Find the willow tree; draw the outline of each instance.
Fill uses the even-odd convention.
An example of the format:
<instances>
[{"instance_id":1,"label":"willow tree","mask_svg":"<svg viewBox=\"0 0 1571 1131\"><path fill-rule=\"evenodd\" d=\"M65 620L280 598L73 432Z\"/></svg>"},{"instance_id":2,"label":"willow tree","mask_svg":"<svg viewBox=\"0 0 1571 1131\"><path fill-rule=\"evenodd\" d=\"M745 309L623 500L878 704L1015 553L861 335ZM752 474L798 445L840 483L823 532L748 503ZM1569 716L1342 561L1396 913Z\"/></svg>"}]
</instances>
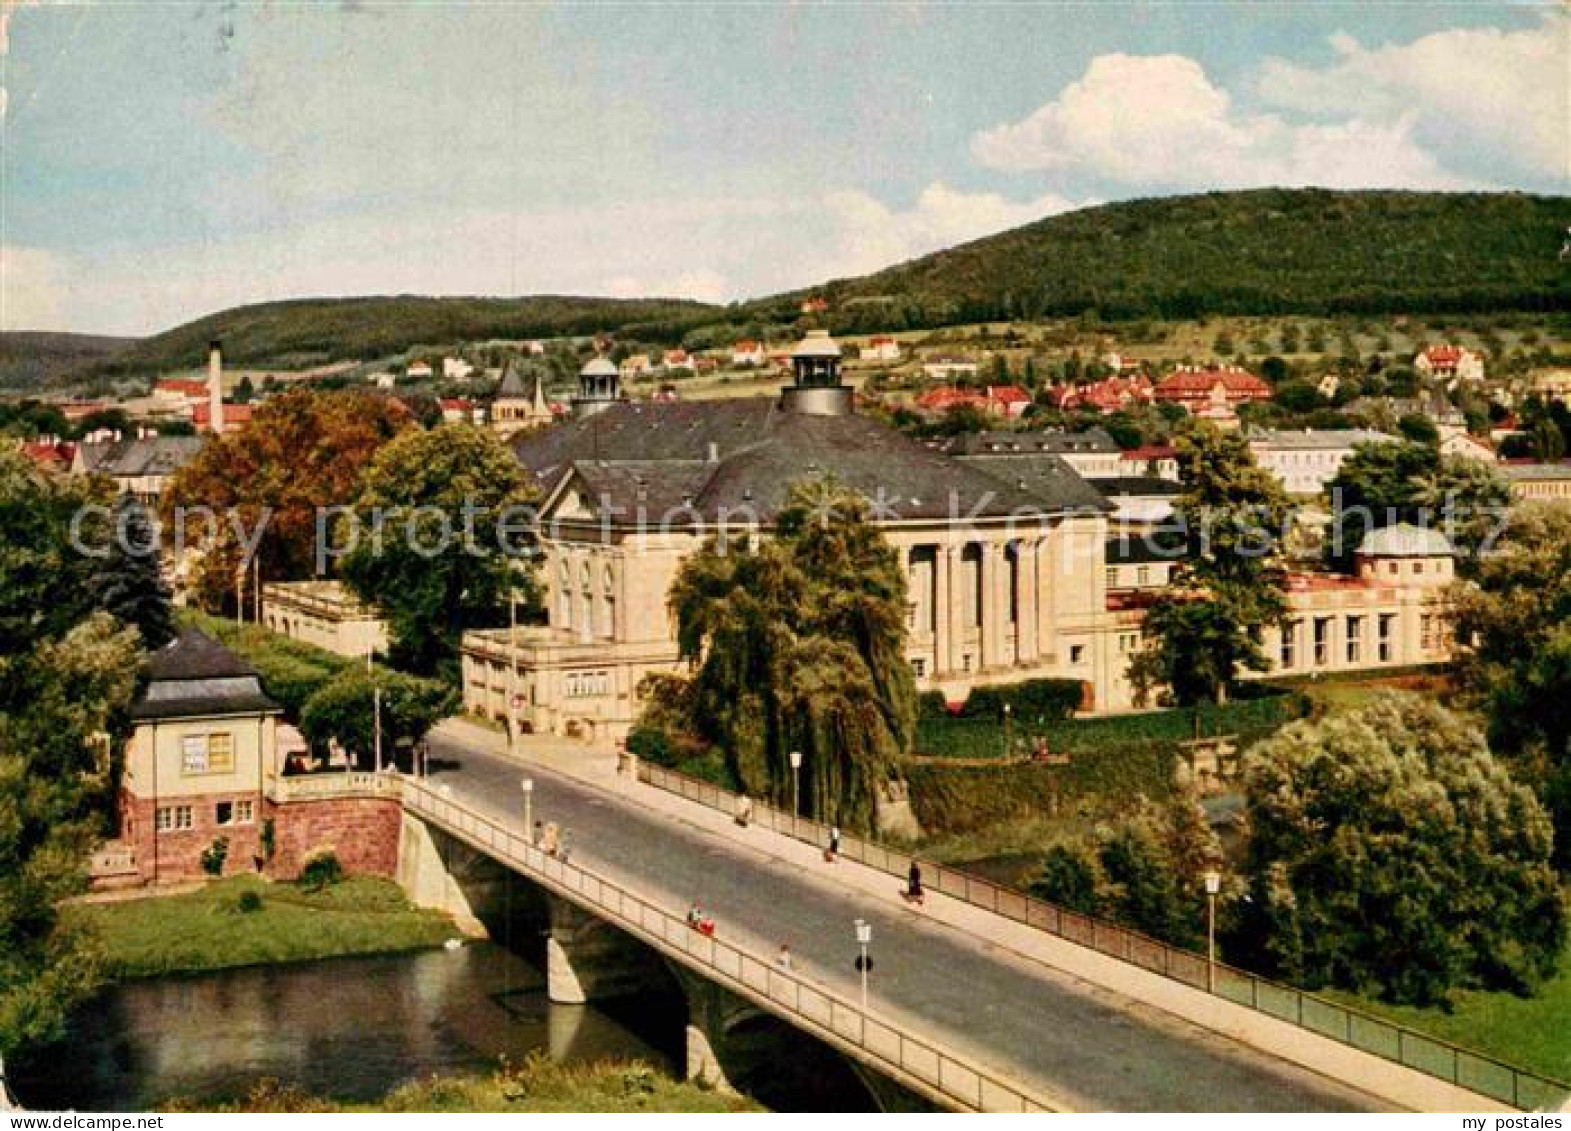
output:
<instances>
[{"instance_id":1,"label":"willow tree","mask_svg":"<svg viewBox=\"0 0 1571 1131\"><path fill-rule=\"evenodd\" d=\"M776 522L774 537L762 541L716 538L684 563L673 584L668 603L677 622L679 651L692 670L687 724L693 732L722 749L743 790L786 806L792 801L791 751L800 752L803 811L857 830L873 826L878 795L912 745L915 715L915 686L904 655L905 581L897 556L870 520L866 502L829 478L795 484Z\"/></svg>"}]
</instances>

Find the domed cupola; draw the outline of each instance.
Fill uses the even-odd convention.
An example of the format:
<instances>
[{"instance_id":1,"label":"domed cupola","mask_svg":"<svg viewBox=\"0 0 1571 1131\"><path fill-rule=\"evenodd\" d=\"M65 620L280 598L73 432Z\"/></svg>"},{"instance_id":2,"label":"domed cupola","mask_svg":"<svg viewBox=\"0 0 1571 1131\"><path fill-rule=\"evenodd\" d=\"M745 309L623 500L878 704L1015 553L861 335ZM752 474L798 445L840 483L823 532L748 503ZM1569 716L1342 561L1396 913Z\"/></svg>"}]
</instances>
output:
<instances>
[{"instance_id":1,"label":"domed cupola","mask_svg":"<svg viewBox=\"0 0 1571 1131\"><path fill-rule=\"evenodd\" d=\"M618 367L603 355L597 355L583 366L579 374L579 394L570 401L574 414L580 416L588 416L603 410L621 399Z\"/></svg>"},{"instance_id":2,"label":"domed cupola","mask_svg":"<svg viewBox=\"0 0 1571 1131\"><path fill-rule=\"evenodd\" d=\"M782 390L781 405L784 410L811 415L847 415L853 410L853 390L841 383L841 349L826 329L809 330L792 352L793 384Z\"/></svg>"}]
</instances>

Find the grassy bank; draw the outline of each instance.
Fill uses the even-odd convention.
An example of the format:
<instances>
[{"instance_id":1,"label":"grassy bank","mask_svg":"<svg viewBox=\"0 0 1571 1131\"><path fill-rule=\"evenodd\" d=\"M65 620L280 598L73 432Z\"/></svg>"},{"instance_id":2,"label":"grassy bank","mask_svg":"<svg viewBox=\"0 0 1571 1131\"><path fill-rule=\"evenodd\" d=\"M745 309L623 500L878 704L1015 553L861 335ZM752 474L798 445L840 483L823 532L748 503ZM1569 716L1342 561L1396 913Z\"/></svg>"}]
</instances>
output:
<instances>
[{"instance_id":1,"label":"grassy bank","mask_svg":"<svg viewBox=\"0 0 1571 1131\"><path fill-rule=\"evenodd\" d=\"M268 883L256 877L240 876L219 881L193 892L104 903L76 903L65 908L67 918L90 926L102 943L108 976L120 979L436 947L457 932L446 915L413 907L391 881L367 877L350 878L313 893L291 884Z\"/></svg>"},{"instance_id":2,"label":"grassy bank","mask_svg":"<svg viewBox=\"0 0 1571 1131\"><path fill-rule=\"evenodd\" d=\"M504 1067L491 1075L440 1077L404 1084L373 1105L346 1105L324 1100L275 1081L261 1081L238 1101L217 1104L177 1100L167 1110L187 1112L210 1111L232 1113L413 1112L485 1112L704 1113L755 1112L763 1110L750 1100L675 1080L641 1063L574 1066L556 1064L538 1055L516 1068Z\"/></svg>"},{"instance_id":3,"label":"grassy bank","mask_svg":"<svg viewBox=\"0 0 1571 1131\"><path fill-rule=\"evenodd\" d=\"M1324 996L1358 1007L1424 1032L1544 1075L1571 1082L1571 943L1562 954L1557 974L1532 998L1522 998L1508 993L1469 991L1456 993L1452 1011L1396 1006L1337 991L1327 991Z\"/></svg>"}]
</instances>

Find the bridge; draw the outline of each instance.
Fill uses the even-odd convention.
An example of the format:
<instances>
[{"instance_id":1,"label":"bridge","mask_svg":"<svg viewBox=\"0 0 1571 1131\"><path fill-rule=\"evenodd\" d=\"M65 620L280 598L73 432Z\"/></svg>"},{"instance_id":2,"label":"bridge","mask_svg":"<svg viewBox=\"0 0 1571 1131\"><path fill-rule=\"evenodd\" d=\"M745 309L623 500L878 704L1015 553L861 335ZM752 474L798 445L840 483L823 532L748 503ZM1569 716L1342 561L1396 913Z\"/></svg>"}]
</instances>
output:
<instances>
[{"instance_id":1,"label":"bridge","mask_svg":"<svg viewBox=\"0 0 1571 1131\"><path fill-rule=\"evenodd\" d=\"M1029 927L985 912L958 913L935 894L924 912L904 907L892 878L850 861L826 865L815 849L765 829L738 830L724 815L630 782L613 789L536 763L524 766L473 733L445 728L432 738L431 773L403 782L405 820L399 877L416 901L472 916L503 877L523 879L544 893L549 907L548 982L553 1001L582 1001L628 991L664 971L686 998L688 1075L724 1085L734 1073L740 1034L763 1018L803 1034L847 1063L878 1106L990 1111L1093 1110L1476 1110L1497 1107L1477 1093L1267 1018L1264 1027L1235 1024L1231 1004L1175 984L1195 999L1160 997L1147 988L1148 971L1110 960L1078 968L1060 953L1041 952ZM572 830L566 860L532 843L519 784L525 774L533 780L532 815ZM874 962L867 1005L862 1004L852 924L858 918L872 924ZM713 938L691 929L684 913L696 899L719 925ZM782 941L793 950L790 970L776 962Z\"/></svg>"}]
</instances>

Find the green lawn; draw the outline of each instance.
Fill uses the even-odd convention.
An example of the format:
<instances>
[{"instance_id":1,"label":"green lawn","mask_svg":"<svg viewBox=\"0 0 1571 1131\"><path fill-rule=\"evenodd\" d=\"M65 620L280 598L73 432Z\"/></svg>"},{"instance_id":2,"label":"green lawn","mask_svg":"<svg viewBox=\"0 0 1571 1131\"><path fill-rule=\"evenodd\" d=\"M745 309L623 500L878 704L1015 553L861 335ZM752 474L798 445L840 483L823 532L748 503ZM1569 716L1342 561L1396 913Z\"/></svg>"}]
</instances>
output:
<instances>
[{"instance_id":1,"label":"green lawn","mask_svg":"<svg viewBox=\"0 0 1571 1131\"><path fill-rule=\"evenodd\" d=\"M268 883L254 876L239 876L216 882L194 892L105 903L76 903L65 909L68 918L91 925L104 948L107 973L115 979L436 947L458 932L446 915L412 907L392 881L367 877L349 878L314 894L290 884ZM260 897L260 909L241 910L241 896L250 891Z\"/></svg>"},{"instance_id":2,"label":"green lawn","mask_svg":"<svg viewBox=\"0 0 1571 1131\"><path fill-rule=\"evenodd\" d=\"M404 1085L374 1104L348 1106L320 1099L276 1081L259 1081L240 1102L218 1106L180 1100L168 1106L172 1111L271 1112L495 1112L714 1113L763 1111L753 1100L675 1080L642 1063L609 1063L586 1066L560 1065L535 1054L520 1067L504 1067L490 1076L437 1077Z\"/></svg>"},{"instance_id":3,"label":"green lawn","mask_svg":"<svg viewBox=\"0 0 1571 1131\"><path fill-rule=\"evenodd\" d=\"M1324 995L1448 1041L1489 1055L1540 1074L1571 1083L1571 943L1561 957L1558 974L1532 998L1520 998L1510 994L1469 991L1457 993L1453 1011L1395 1006L1341 992L1328 992Z\"/></svg>"}]
</instances>

